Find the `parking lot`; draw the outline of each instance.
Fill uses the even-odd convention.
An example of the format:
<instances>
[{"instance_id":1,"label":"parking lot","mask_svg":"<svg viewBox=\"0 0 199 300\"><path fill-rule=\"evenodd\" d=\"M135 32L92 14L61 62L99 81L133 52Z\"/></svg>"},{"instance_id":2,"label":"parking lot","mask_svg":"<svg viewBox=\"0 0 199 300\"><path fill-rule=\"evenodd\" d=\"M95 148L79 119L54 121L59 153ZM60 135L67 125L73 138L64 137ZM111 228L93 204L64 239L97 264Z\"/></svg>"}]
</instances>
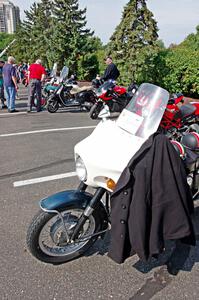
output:
<instances>
[{"instance_id":1,"label":"parking lot","mask_svg":"<svg viewBox=\"0 0 199 300\"><path fill-rule=\"evenodd\" d=\"M164 254L157 260L153 259L145 265L138 257L134 256L121 265L117 265L106 256L110 237L108 233L104 240L100 240L88 251L86 255L73 261L57 266L41 263L32 257L26 248L26 232L31 219L38 210L38 201L50 194L69 189L75 189L78 184L78 180L74 173L75 171L73 152L74 145L90 134L98 122L91 120L86 112L60 110L54 114L50 114L46 111L28 114L25 111L25 98L16 102L20 112L15 114L9 114L5 111L0 111L0 163L1 170L0 181L1 208L0 213L0 299L17 300L40 299L56 300L64 299L71 300L84 299L93 300L100 299L105 300L112 299L116 300L155 299L198 299L199 287L199 244L197 240L197 246L189 248L178 244L176 249L174 243L169 243ZM197 237L199 236L199 212L197 208L194 220Z\"/></svg>"}]
</instances>

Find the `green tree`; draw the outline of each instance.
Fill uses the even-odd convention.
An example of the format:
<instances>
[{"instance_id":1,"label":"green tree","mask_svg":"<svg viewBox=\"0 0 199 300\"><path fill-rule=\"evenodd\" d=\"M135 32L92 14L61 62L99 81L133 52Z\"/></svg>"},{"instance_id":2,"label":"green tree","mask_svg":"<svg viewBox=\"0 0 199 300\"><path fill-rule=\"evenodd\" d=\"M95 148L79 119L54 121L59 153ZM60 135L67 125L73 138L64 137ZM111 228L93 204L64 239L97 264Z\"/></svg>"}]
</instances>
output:
<instances>
[{"instance_id":1,"label":"green tree","mask_svg":"<svg viewBox=\"0 0 199 300\"><path fill-rule=\"evenodd\" d=\"M19 61L24 59L33 62L37 58L41 58L45 64L49 66L51 63L51 58L48 44L48 40L52 33L52 19L51 15L52 1L46 0L42 0L38 3L34 2L29 11L25 11L25 16L26 16L25 20L21 23L18 29L16 34L17 42L15 49L16 56Z\"/></svg>"},{"instance_id":2,"label":"green tree","mask_svg":"<svg viewBox=\"0 0 199 300\"><path fill-rule=\"evenodd\" d=\"M182 47L178 47L171 50L170 49L163 53L159 54L159 64L156 64L156 71L158 74L156 78L156 83L164 87L171 92L177 92L181 91L188 96L198 97L199 93L199 51L190 51L190 49L180 48ZM160 57L162 58L160 61Z\"/></svg>"},{"instance_id":3,"label":"green tree","mask_svg":"<svg viewBox=\"0 0 199 300\"><path fill-rule=\"evenodd\" d=\"M66 64L69 66L71 72L77 72L78 64L78 60L82 57L80 56L85 56L89 49L89 43L88 38L94 34L90 30L85 28L86 24L86 9L79 9L78 0L54 0L53 11L53 29L54 29L50 44L57 62L61 65Z\"/></svg>"},{"instance_id":4,"label":"green tree","mask_svg":"<svg viewBox=\"0 0 199 300\"><path fill-rule=\"evenodd\" d=\"M78 64L78 76L80 79L91 80L96 77L97 74L100 73L100 69L99 56L98 58L99 52L103 49L103 45L99 37L88 37L87 42L87 52L79 57Z\"/></svg>"},{"instance_id":5,"label":"green tree","mask_svg":"<svg viewBox=\"0 0 199 300\"><path fill-rule=\"evenodd\" d=\"M178 46L180 47L184 47L188 49L191 49L193 51L198 51L199 47L199 24L196 28L196 32L195 34L193 33L187 36L187 38Z\"/></svg>"},{"instance_id":6,"label":"green tree","mask_svg":"<svg viewBox=\"0 0 199 300\"><path fill-rule=\"evenodd\" d=\"M31 42L33 42L32 50L34 54L34 60L37 58L41 58L45 65L49 67L52 67L53 62L52 61L51 49L49 49L49 41L51 38L53 32L52 13L52 1L46 0L41 0L41 1L38 5L38 12L36 20L36 22L33 27L31 35Z\"/></svg>"},{"instance_id":7,"label":"green tree","mask_svg":"<svg viewBox=\"0 0 199 300\"><path fill-rule=\"evenodd\" d=\"M37 21L36 21L38 13L39 13L38 4L34 2L29 11L25 11L26 19L18 26L16 34L16 39L17 39L14 51L14 53L18 61L21 61L26 60L31 62L32 60L32 55L33 51L32 50L33 42L31 38L32 38L32 30Z\"/></svg>"},{"instance_id":8,"label":"green tree","mask_svg":"<svg viewBox=\"0 0 199 300\"><path fill-rule=\"evenodd\" d=\"M158 36L157 32L158 30L156 21L154 20L152 12L149 11L146 4L146 0L130 0L126 6L125 6L120 24L116 28L116 29L111 38L108 47L108 51L115 59L117 63L120 70L121 75L120 77L122 82L129 82L133 79L140 82L146 79L146 74L151 75L148 71L153 65L154 56L156 55L157 51L156 49L157 47L156 43ZM151 79L149 75L149 80Z\"/></svg>"},{"instance_id":9,"label":"green tree","mask_svg":"<svg viewBox=\"0 0 199 300\"><path fill-rule=\"evenodd\" d=\"M196 34L190 34L183 42L178 45L172 45L167 49L162 49L158 54L154 61L155 67L153 73L153 82L165 88L171 92L176 92L180 91L184 93L184 95L190 96L198 98L199 94L199 44L199 25L196 28Z\"/></svg>"},{"instance_id":10,"label":"green tree","mask_svg":"<svg viewBox=\"0 0 199 300\"><path fill-rule=\"evenodd\" d=\"M0 33L0 53L15 39L15 35L14 34ZM1 58L2 59L6 60L7 56L11 55L12 54L13 56L12 51L13 47L11 46Z\"/></svg>"}]
</instances>

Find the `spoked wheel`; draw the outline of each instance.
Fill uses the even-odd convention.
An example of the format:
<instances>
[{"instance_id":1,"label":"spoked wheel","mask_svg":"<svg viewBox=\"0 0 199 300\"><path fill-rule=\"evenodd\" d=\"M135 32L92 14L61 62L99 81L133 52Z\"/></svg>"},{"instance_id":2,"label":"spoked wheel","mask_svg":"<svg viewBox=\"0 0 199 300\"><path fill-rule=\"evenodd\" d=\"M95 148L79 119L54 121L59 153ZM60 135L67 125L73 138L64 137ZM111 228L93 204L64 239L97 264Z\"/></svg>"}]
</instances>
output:
<instances>
[{"instance_id":1,"label":"spoked wheel","mask_svg":"<svg viewBox=\"0 0 199 300\"><path fill-rule=\"evenodd\" d=\"M53 113L54 113L58 110L59 106L59 103L58 102L53 100L54 101L50 100L49 100L47 104L47 108L48 112Z\"/></svg>"},{"instance_id":2,"label":"spoked wheel","mask_svg":"<svg viewBox=\"0 0 199 300\"><path fill-rule=\"evenodd\" d=\"M64 223L64 225L59 215L55 214L51 214L41 211L35 216L33 220L28 229L27 236L27 245L32 255L38 259L47 263L53 263L53 264L66 262L75 258L81 255L94 243L98 236L89 237L100 230L100 220L98 215L94 212L88 219L81 230L78 237L75 241L70 241L70 238L73 232L73 230L83 212L83 208L76 208L72 209L66 209L61 212Z\"/></svg>"},{"instance_id":3,"label":"spoked wheel","mask_svg":"<svg viewBox=\"0 0 199 300\"><path fill-rule=\"evenodd\" d=\"M89 114L90 118L95 119L97 119L99 114L103 107L103 103L102 102L98 102L94 104L91 108Z\"/></svg>"}]
</instances>

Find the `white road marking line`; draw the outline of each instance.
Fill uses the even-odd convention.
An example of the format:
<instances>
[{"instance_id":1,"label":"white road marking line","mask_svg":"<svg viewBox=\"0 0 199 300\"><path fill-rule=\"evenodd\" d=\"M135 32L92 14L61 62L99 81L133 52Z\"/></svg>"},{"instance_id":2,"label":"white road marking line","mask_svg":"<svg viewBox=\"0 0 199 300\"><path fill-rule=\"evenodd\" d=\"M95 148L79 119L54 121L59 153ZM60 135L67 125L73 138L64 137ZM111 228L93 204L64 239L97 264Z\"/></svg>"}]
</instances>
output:
<instances>
[{"instance_id":1,"label":"white road marking line","mask_svg":"<svg viewBox=\"0 0 199 300\"><path fill-rule=\"evenodd\" d=\"M59 128L49 129L39 130L23 132L14 133L4 134L0 134L0 137L8 137L13 136L24 135L40 133L52 132L63 131L75 130L84 129L91 129L97 127L95 126L86 126L82 127L77 127L63 128Z\"/></svg>"},{"instance_id":2,"label":"white road marking line","mask_svg":"<svg viewBox=\"0 0 199 300\"><path fill-rule=\"evenodd\" d=\"M15 187L19 187L33 184L44 182L56 180L60 179L65 178L73 177L77 175L76 172L71 172L67 173L60 174L49 176L37 178L20 181L17 181L13 183L14 188Z\"/></svg>"},{"instance_id":3,"label":"white road marking line","mask_svg":"<svg viewBox=\"0 0 199 300\"><path fill-rule=\"evenodd\" d=\"M9 116L7 115L11 116L14 116L23 114L27 114L27 112L25 111L21 112L15 113L0 113L0 116Z\"/></svg>"}]
</instances>

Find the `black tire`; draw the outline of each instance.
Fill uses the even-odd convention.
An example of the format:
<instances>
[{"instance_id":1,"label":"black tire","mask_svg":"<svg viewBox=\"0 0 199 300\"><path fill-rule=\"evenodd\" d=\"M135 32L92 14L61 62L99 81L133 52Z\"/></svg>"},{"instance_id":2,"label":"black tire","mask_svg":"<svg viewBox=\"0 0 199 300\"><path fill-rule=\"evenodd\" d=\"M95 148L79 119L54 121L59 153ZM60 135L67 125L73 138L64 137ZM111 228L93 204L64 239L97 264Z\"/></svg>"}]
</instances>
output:
<instances>
[{"instance_id":1,"label":"black tire","mask_svg":"<svg viewBox=\"0 0 199 300\"><path fill-rule=\"evenodd\" d=\"M31 254L39 260L47 263L58 264L69 261L82 255L96 241L97 236L93 237L88 240L83 242L71 244L67 245L65 241L63 246L56 246L55 242L54 245L61 253L49 252L51 248L47 245L45 245L45 241L42 240L42 246L40 240L42 237L42 229L44 230L46 236L45 225L48 229L48 222L55 220L51 227L49 227L50 232L49 236L50 240L50 245L52 244L53 238L57 238L56 233L60 238L60 234L64 232L62 229L62 223L60 219L57 214L50 214L43 211L39 211L37 215L33 219L28 229L26 242L29 250ZM104 220L100 220L100 217L96 210L89 218L87 222L93 226L91 234L98 232L102 226L101 223ZM63 209L62 213L67 213L71 216L68 211L75 211L82 213L84 209L82 208L75 208L71 209ZM69 217L67 215L65 224L66 227L68 223L70 229L73 223L77 222L77 219L72 219L72 223L68 222ZM65 250L67 250L67 246L70 251L71 247L76 247L77 249L66 254L65 255ZM52 235L53 229L56 234ZM90 234L86 232L86 234Z\"/></svg>"},{"instance_id":2,"label":"black tire","mask_svg":"<svg viewBox=\"0 0 199 300\"><path fill-rule=\"evenodd\" d=\"M101 110L102 110L103 104L102 102L98 102L96 103L92 106L90 110L89 115L91 119L97 119Z\"/></svg>"},{"instance_id":3,"label":"black tire","mask_svg":"<svg viewBox=\"0 0 199 300\"><path fill-rule=\"evenodd\" d=\"M59 106L59 103L55 100L49 100L47 103L47 109L49 113L54 113L58 110Z\"/></svg>"}]
</instances>

